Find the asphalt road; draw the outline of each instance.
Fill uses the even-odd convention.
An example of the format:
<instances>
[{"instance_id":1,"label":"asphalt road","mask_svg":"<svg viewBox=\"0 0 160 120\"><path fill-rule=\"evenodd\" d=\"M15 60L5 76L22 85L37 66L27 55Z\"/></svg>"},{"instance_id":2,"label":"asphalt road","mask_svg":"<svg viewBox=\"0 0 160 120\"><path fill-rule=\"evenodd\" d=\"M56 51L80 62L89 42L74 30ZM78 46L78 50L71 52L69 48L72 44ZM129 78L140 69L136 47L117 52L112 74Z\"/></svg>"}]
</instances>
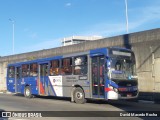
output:
<instances>
[{"instance_id":1,"label":"asphalt road","mask_svg":"<svg viewBox=\"0 0 160 120\"><path fill-rule=\"evenodd\" d=\"M91 120L95 119L95 120L99 119L99 120L108 118L111 120L117 120L115 119L121 120L125 119L126 120L131 119L135 120L135 119L139 120L144 119L159 119L156 117L139 117L141 116L135 117L120 117L116 115L121 113L119 112L120 110L122 112L122 116L128 114L123 114L123 112L126 112L132 113L132 111L145 111L146 113L149 111L153 111L153 113L159 111L160 111L160 104L155 104L139 102L118 101L108 101L110 102L102 101L93 101L89 100L88 102L84 104L80 104L72 103L71 104L70 99L65 98L45 97L37 97L30 99L25 98L21 95L9 94L0 94L0 111L21 111L19 112L26 111L56 111L51 113L49 112L47 113L51 115L55 114L61 116L59 117L54 116L56 117L39 118L22 118L28 120L33 119L43 120L44 119L49 119L54 120L52 119L60 120L67 119L71 120L75 120L75 116L77 115L76 120L86 119ZM8 118L6 119L13 120L17 120L23 119L21 118ZM85 114L81 114L85 111L88 111L84 113L87 115L84 117L78 117L80 116ZM73 117L66 117L64 116L69 115L73 113ZM109 117L103 117L104 114L109 114L109 116ZM71 111L84 111L82 112L70 112ZM118 112L109 112L111 111L118 111ZM109 111L107 112L100 112L102 111ZM115 117L111 117L110 116L114 116L115 114ZM57 111L61 111L57 113L56 114ZM67 111L69 112L65 112L66 111ZM100 117L95 117L98 116ZM0 120L2 119L1 117Z\"/></svg>"}]
</instances>

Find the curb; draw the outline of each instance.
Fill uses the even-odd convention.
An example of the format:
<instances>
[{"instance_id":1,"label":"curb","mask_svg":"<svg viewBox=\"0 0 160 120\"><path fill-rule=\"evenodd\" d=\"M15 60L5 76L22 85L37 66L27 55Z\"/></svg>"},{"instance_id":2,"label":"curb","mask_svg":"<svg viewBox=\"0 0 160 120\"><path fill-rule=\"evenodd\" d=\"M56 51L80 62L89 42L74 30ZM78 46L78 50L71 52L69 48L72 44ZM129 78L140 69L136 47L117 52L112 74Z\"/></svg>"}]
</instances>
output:
<instances>
[{"instance_id":1,"label":"curb","mask_svg":"<svg viewBox=\"0 0 160 120\"><path fill-rule=\"evenodd\" d=\"M0 94L13 94L10 92L6 91L4 92L0 92Z\"/></svg>"}]
</instances>

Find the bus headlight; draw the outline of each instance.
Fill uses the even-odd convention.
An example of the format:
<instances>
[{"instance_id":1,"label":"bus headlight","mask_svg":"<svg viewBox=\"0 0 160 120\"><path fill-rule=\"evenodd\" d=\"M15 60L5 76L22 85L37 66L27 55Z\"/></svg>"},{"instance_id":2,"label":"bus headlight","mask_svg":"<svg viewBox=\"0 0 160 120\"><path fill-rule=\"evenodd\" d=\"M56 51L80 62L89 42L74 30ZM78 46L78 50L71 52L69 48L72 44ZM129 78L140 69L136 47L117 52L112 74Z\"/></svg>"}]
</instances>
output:
<instances>
[{"instance_id":1,"label":"bus headlight","mask_svg":"<svg viewBox=\"0 0 160 120\"><path fill-rule=\"evenodd\" d=\"M118 92L118 89L113 87L114 86L109 86L110 90L117 92Z\"/></svg>"},{"instance_id":2,"label":"bus headlight","mask_svg":"<svg viewBox=\"0 0 160 120\"><path fill-rule=\"evenodd\" d=\"M113 90L113 86L109 86L110 89Z\"/></svg>"},{"instance_id":3,"label":"bus headlight","mask_svg":"<svg viewBox=\"0 0 160 120\"><path fill-rule=\"evenodd\" d=\"M113 91L118 92L118 89L116 88L113 89L115 90Z\"/></svg>"}]
</instances>

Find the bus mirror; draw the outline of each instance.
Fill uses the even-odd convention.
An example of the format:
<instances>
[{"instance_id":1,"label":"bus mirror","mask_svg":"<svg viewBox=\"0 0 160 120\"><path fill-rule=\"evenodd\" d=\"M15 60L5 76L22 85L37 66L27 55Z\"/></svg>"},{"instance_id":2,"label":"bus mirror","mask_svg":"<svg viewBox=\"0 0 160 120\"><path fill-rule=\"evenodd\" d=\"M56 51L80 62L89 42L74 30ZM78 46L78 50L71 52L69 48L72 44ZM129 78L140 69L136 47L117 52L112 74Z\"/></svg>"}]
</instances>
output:
<instances>
[{"instance_id":1,"label":"bus mirror","mask_svg":"<svg viewBox=\"0 0 160 120\"><path fill-rule=\"evenodd\" d=\"M106 60L106 67L109 68L111 67L111 63L110 60Z\"/></svg>"},{"instance_id":2,"label":"bus mirror","mask_svg":"<svg viewBox=\"0 0 160 120\"><path fill-rule=\"evenodd\" d=\"M109 64L108 60L106 60L105 67L105 72L107 73L109 71L110 67L110 62Z\"/></svg>"}]
</instances>

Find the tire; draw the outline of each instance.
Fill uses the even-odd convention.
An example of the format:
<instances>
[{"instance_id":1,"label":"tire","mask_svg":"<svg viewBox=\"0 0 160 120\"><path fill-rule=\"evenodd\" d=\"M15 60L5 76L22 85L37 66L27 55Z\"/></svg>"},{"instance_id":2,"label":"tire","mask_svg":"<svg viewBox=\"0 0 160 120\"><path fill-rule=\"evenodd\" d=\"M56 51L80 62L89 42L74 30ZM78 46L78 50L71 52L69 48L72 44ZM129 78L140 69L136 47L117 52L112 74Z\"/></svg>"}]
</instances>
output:
<instances>
[{"instance_id":1,"label":"tire","mask_svg":"<svg viewBox=\"0 0 160 120\"><path fill-rule=\"evenodd\" d=\"M31 93L31 90L29 86L27 86L25 87L24 96L27 98L32 98L33 97Z\"/></svg>"},{"instance_id":2,"label":"tire","mask_svg":"<svg viewBox=\"0 0 160 120\"><path fill-rule=\"evenodd\" d=\"M80 104L84 104L86 102L85 95L83 91L80 87L76 87L73 93L73 96L75 103Z\"/></svg>"}]
</instances>

